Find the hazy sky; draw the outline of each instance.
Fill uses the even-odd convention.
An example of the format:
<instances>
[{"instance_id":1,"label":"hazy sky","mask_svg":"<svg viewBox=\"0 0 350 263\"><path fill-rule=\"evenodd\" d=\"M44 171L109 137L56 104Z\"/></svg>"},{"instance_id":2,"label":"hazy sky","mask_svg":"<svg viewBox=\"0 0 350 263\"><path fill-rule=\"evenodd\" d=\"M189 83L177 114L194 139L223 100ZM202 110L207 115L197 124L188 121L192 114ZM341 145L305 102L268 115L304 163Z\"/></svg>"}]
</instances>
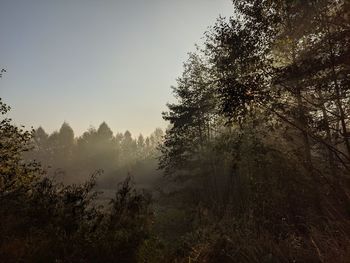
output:
<instances>
[{"instance_id":1,"label":"hazy sky","mask_svg":"<svg viewBox=\"0 0 350 263\"><path fill-rule=\"evenodd\" d=\"M218 15L229 16L232 12L231 0L21 0L0 0L0 68L6 68L8 72L0 80L0 97L13 108L10 116L19 124L37 127L41 125L49 132L58 129L63 121L69 122L78 136L91 125L97 128L102 121L106 121L114 132L129 129L135 136L141 132L147 135L157 127L166 127L160 112L166 109L165 104L172 100L170 85L175 85L175 79L182 73L182 63L187 59L187 52L194 50L194 44L199 43L208 26L213 25Z\"/></svg>"}]
</instances>

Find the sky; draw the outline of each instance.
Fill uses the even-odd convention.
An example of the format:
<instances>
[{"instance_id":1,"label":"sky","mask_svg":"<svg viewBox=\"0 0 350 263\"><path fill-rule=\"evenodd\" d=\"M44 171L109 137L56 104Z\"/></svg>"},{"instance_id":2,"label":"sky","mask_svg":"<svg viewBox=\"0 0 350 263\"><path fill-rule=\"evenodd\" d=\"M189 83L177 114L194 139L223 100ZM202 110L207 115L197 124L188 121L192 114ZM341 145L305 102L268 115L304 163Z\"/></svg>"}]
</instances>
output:
<instances>
[{"instance_id":1,"label":"sky","mask_svg":"<svg viewBox=\"0 0 350 263\"><path fill-rule=\"evenodd\" d=\"M0 67L8 70L0 80L0 96L12 109L9 115L17 125L22 124L28 128L41 126L49 133L59 129L63 122L69 123L78 137L91 126L97 128L104 120L114 132L131 131L135 136L141 133L148 136L156 127L165 128L167 124L162 120L161 112L166 110L166 103L173 101L170 87L176 84L176 78L181 75L183 63L188 57L187 53L195 50L195 43L200 44L204 33L220 16L229 17L234 12L230 0L0 0Z\"/></svg>"}]
</instances>

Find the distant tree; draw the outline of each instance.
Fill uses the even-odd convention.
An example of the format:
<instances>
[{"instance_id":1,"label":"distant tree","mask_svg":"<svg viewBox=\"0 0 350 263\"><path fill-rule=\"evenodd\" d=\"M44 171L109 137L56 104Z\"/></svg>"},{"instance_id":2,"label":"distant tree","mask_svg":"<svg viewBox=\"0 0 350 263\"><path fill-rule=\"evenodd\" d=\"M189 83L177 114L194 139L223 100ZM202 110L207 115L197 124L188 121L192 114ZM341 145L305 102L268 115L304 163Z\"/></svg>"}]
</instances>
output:
<instances>
[{"instance_id":1,"label":"distant tree","mask_svg":"<svg viewBox=\"0 0 350 263\"><path fill-rule=\"evenodd\" d=\"M144 149L145 144L145 140L142 134L140 134L138 138L137 143L138 148L142 149L143 147Z\"/></svg>"},{"instance_id":2,"label":"distant tree","mask_svg":"<svg viewBox=\"0 0 350 263\"><path fill-rule=\"evenodd\" d=\"M146 154L146 150L145 145L146 147L145 140L142 134L140 134L137 140L137 154L141 159L147 157L145 156Z\"/></svg>"},{"instance_id":3,"label":"distant tree","mask_svg":"<svg viewBox=\"0 0 350 263\"><path fill-rule=\"evenodd\" d=\"M107 122L102 122L97 131L97 135L99 139L104 141L108 141L112 140L113 136L113 133L109 126L105 123Z\"/></svg>"},{"instance_id":4,"label":"distant tree","mask_svg":"<svg viewBox=\"0 0 350 263\"><path fill-rule=\"evenodd\" d=\"M118 150L114 140L113 133L109 126L104 122L99 126L96 135L96 144L94 149L95 159L95 166L99 168L104 170L107 174L112 172L114 170L115 166L117 151Z\"/></svg>"},{"instance_id":5,"label":"distant tree","mask_svg":"<svg viewBox=\"0 0 350 263\"><path fill-rule=\"evenodd\" d=\"M72 157L72 153L75 141L74 135L74 131L73 130L68 123L64 122L59 130L57 138L59 146L59 156L60 154L62 159L68 159Z\"/></svg>"},{"instance_id":6,"label":"distant tree","mask_svg":"<svg viewBox=\"0 0 350 263\"><path fill-rule=\"evenodd\" d=\"M45 145L46 141L47 143L48 135L42 127L40 127L36 129L34 133L34 138L33 138L36 144L41 145Z\"/></svg>"},{"instance_id":7,"label":"distant tree","mask_svg":"<svg viewBox=\"0 0 350 263\"><path fill-rule=\"evenodd\" d=\"M48 150L48 138L49 136L42 127L40 127L35 130L34 129L32 142L33 144L33 148L30 152L26 153L26 158L32 160L36 160L44 165L48 165L48 159L49 161L48 155L50 154Z\"/></svg>"},{"instance_id":8,"label":"distant tree","mask_svg":"<svg viewBox=\"0 0 350 263\"><path fill-rule=\"evenodd\" d=\"M135 159L135 155L137 147L137 143L132 137L131 133L128 131L127 130L124 134L123 139L121 142L121 158L127 163L131 161L132 163Z\"/></svg>"}]
</instances>

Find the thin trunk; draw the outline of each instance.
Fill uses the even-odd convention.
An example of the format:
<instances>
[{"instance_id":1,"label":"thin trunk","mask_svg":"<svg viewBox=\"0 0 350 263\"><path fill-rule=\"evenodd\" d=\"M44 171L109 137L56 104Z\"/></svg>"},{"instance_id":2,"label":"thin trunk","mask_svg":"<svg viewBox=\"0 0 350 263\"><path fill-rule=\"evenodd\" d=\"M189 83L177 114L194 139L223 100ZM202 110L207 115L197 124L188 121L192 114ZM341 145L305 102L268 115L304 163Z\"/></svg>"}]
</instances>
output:
<instances>
[{"instance_id":1,"label":"thin trunk","mask_svg":"<svg viewBox=\"0 0 350 263\"><path fill-rule=\"evenodd\" d=\"M342 130L342 135L344 139L345 147L346 147L348 156L350 156L350 147L349 134L347 130L346 121L346 115L344 111L341 99L341 88L339 87L336 70L335 65L335 61L334 46L330 39L328 42L329 46L329 50L331 58L331 69L332 77L334 85L336 98L336 104L339 112L341 128ZM327 26L327 31L330 36L330 32L328 27Z\"/></svg>"},{"instance_id":2,"label":"thin trunk","mask_svg":"<svg viewBox=\"0 0 350 263\"><path fill-rule=\"evenodd\" d=\"M298 115L298 122L299 122L302 129L301 133L302 135L303 142L304 148L304 160L306 167L308 170L312 170L312 166L311 149L310 144L309 137L307 132L308 128L306 115L303 108L303 104L302 101L300 88L298 88L297 95Z\"/></svg>"},{"instance_id":3,"label":"thin trunk","mask_svg":"<svg viewBox=\"0 0 350 263\"><path fill-rule=\"evenodd\" d=\"M307 119L303 105L300 83L296 83L296 90L295 94L297 102L297 107L298 115L297 120L302 128L301 133L303 142L304 150L304 161L306 168L310 171L312 171L312 165L311 150L309 138L308 133L306 132L308 129ZM292 62L295 67L296 67L296 47L295 42L292 47Z\"/></svg>"},{"instance_id":4,"label":"thin trunk","mask_svg":"<svg viewBox=\"0 0 350 263\"><path fill-rule=\"evenodd\" d=\"M321 101L321 108L323 117L325 132L326 130L326 139L327 141L330 145L334 145L332 141L332 137L330 127L329 121L325 105L324 104L324 98L322 93L319 89L317 92L319 97ZM327 146L328 151L329 161L330 167L333 175L337 178L338 176L335 161L334 154Z\"/></svg>"}]
</instances>

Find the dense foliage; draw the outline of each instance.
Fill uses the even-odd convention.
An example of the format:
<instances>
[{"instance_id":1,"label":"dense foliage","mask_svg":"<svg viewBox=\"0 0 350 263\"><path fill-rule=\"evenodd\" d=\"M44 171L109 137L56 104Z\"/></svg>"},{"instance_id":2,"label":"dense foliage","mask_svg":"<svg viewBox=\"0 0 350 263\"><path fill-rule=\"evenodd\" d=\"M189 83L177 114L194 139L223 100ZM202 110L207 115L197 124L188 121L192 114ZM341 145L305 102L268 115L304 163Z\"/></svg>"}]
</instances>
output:
<instances>
[{"instance_id":1,"label":"dense foliage","mask_svg":"<svg viewBox=\"0 0 350 263\"><path fill-rule=\"evenodd\" d=\"M1 119L0 128L0 221L0 258L8 262L349 262L350 253L350 3L346 0L233 0L235 13L229 18L219 18L216 24L207 31L204 46L190 55L173 91L176 102L170 103L163 117L170 124L164 136L158 129L148 138L133 139L129 132L115 135L104 122L97 130L91 129L77 139L68 124L64 123L59 131L48 136L41 127L32 133L12 125L8 118ZM111 187L115 175L138 171L153 173L154 164L147 166L159 154L159 169L165 172L163 180L153 185L153 210L150 209L150 196L133 188L130 179L119 185L114 200L101 208L95 190L95 176L80 185L56 183L47 167L60 168L69 175L66 180L86 179L86 174L96 169L104 169L107 176L104 182ZM10 109L1 102L0 107L3 116ZM44 169L36 161L42 162Z\"/></svg>"},{"instance_id":2,"label":"dense foliage","mask_svg":"<svg viewBox=\"0 0 350 263\"><path fill-rule=\"evenodd\" d=\"M274 1L234 0L235 15L228 19L221 19L207 32L204 48L191 55L177 86L173 88L177 103L167 105L170 109L162 115L172 126L166 133L160 163L170 177L177 180L178 201L192 213L189 219L190 231L178 239L187 241L180 258L191 258L196 262L348 262L350 255L350 194L349 190L350 162L349 134L350 114L350 65L349 61L350 51L349 2L320 0L304 1Z\"/></svg>"},{"instance_id":3,"label":"dense foliage","mask_svg":"<svg viewBox=\"0 0 350 263\"><path fill-rule=\"evenodd\" d=\"M0 262L136 262L139 258L143 259L142 247L152 241L150 233L152 218L149 195L135 190L129 178L118 186L115 196L107 206L98 206L96 202L97 193L93 191L97 174L93 175L85 184L65 186L55 182L52 178L47 176L39 164L23 162L23 154L30 147L31 133L11 124L11 119L4 117L9 109L4 103L0 101L2 119L0 123L1 144L0 161L0 222Z\"/></svg>"}]
</instances>

